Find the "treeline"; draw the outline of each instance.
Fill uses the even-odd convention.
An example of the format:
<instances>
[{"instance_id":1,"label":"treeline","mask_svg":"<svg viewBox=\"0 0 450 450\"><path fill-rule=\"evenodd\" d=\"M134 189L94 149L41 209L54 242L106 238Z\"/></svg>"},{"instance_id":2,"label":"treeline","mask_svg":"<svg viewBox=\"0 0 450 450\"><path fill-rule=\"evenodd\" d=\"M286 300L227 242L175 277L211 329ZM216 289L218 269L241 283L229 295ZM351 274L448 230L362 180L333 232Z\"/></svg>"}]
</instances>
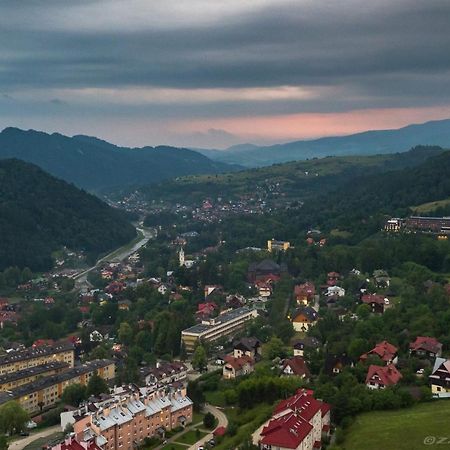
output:
<instances>
[{"instance_id":1,"label":"treeline","mask_svg":"<svg viewBox=\"0 0 450 450\"><path fill-rule=\"evenodd\" d=\"M0 271L10 266L27 267L34 271L43 271L52 268L51 252L64 245L73 250L84 250L90 260L95 260L98 255L126 243L135 236L134 228L119 210L113 209L95 197L47 174L37 167L18 160L1 160L0 165L0 233L2 241L0 248Z\"/></svg>"}]
</instances>

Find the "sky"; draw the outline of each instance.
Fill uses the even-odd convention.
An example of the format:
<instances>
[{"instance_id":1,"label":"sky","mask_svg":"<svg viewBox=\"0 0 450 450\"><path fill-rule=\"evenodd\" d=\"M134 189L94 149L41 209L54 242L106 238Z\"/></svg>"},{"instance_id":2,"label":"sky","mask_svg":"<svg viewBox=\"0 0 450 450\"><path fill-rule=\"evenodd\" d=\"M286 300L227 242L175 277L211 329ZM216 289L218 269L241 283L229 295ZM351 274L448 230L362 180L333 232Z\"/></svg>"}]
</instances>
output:
<instances>
[{"instance_id":1,"label":"sky","mask_svg":"<svg viewBox=\"0 0 450 450\"><path fill-rule=\"evenodd\" d=\"M10 126L54 132L94 135L121 145L137 146L165 144L190 147L221 148L240 143L268 144L329 135L341 135L371 129L397 128L409 124L450 117L450 0L245 0L19 0L1 0L0 8L0 129Z\"/></svg>"}]
</instances>

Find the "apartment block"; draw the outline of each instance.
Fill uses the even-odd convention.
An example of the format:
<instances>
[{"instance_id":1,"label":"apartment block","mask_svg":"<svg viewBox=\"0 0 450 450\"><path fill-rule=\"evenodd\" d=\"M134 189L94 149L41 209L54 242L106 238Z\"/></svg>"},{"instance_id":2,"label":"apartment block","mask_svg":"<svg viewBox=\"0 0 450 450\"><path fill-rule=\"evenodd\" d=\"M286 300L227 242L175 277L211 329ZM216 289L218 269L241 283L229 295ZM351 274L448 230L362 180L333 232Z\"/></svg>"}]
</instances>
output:
<instances>
[{"instance_id":1,"label":"apartment block","mask_svg":"<svg viewBox=\"0 0 450 450\"><path fill-rule=\"evenodd\" d=\"M180 426L185 426L192 422L193 403L186 395L185 389L176 390L154 386L139 387L134 385L117 388L108 398L84 405L78 411L61 414L61 427L66 426L68 422L73 424L76 441L84 442L94 442L104 450L131 450L139 445L146 437L159 436L163 437L165 432Z\"/></svg>"},{"instance_id":2,"label":"apartment block","mask_svg":"<svg viewBox=\"0 0 450 450\"><path fill-rule=\"evenodd\" d=\"M113 380L115 376L115 365L114 361L108 360L95 360L82 365L71 368L64 372L42 378L38 378L34 381L0 393L0 405L14 399L31 415L39 413L54 406L60 398L65 388L70 385L76 383L86 385L95 372L106 381Z\"/></svg>"},{"instance_id":3,"label":"apartment block","mask_svg":"<svg viewBox=\"0 0 450 450\"><path fill-rule=\"evenodd\" d=\"M242 330L247 322L257 317L258 313L256 309L245 306L233 310L229 310L212 319L202 321L201 323L182 331L181 338L187 352L192 354L198 342L214 342L221 338L231 336Z\"/></svg>"},{"instance_id":4,"label":"apartment block","mask_svg":"<svg viewBox=\"0 0 450 450\"><path fill-rule=\"evenodd\" d=\"M60 362L68 364L70 367L74 367L74 347L72 343L68 342L63 342L50 345L46 345L34 348L28 348L24 350L13 352L0 356L0 375L15 372L29 368L55 362Z\"/></svg>"}]
</instances>

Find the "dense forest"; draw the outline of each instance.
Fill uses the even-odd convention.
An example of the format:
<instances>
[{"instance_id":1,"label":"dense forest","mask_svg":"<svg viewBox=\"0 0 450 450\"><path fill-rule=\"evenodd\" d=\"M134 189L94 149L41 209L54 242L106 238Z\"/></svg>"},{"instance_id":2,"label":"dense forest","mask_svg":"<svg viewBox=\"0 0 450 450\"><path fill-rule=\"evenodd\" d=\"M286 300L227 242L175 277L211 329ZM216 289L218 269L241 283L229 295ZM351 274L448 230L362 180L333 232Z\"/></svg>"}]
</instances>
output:
<instances>
[{"instance_id":1,"label":"dense forest","mask_svg":"<svg viewBox=\"0 0 450 450\"><path fill-rule=\"evenodd\" d=\"M52 267L51 252L64 245L73 250L84 250L91 259L132 239L136 232L123 213L110 207L97 198L47 174L36 166L17 160L1 160L0 165L0 233L1 237L0 254L0 270L10 266L27 267L34 271L46 270Z\"/></svg>"}]
</instances>

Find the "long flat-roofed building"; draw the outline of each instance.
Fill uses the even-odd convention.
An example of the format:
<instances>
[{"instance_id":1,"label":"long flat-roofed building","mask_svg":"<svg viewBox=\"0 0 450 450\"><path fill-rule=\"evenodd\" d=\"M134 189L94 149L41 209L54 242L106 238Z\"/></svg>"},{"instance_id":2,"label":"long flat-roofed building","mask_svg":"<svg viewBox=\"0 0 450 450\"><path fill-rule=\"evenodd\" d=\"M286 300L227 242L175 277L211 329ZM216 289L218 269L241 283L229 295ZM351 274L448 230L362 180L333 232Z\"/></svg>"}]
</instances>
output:
<instances>
[{"instance_id":1,"label":"long flat-roofed building","mask_svg":"<svg viewBox=\"0 0 450 450\"><path fill-rule=\"evenodd\" d=\"M87 385L94 372L107 381L114 379L115 375L115 361L106 360L94 360L82 365L71 368L64 372L37 379L30 383L24 384L8 391L0 392L0 405L14 399L30 414L37 414L43 410L51 408L57 403L66 387L75 383Z\"/></svg>"},{"instance_id":2,"label":"long flat-roofed building","mask_svg":"<svg viewBox=\"0 0 450 450\"><path fill-rule=\"evenodd\" d=\"M18 371L32 367L58 361L59 362L67 363L70 367L74 367L74 345L69 342L61 342L51 345L47 345L34 348L30 348L0 356L0 375Z\"/></svg>"},{"instance_id":3,"label":"long flat-roofed building","mask_svg":"<svg viewBox=\"0 0 450 450\"><path fill-rule=\"evenodd\" d=\"M69 363L56 361L20 370L15 372L11 372L0 376L0 391L4 391L13 389L22 385L30 383L40 378L60 373L69 368Z\"/></svg>"},{"instance_id":4,"label":"long flat-roofed building","mask_svg":"<svg viewBox=\"0 0 450 450\"><path fill-rule=\"evenodd\" d=\"M227 311L212 319L206 320L183 331L181 338L187 352L193 352L198 341L205 342L213 342L223 337L232 336L244 328L245 323L257 317L258 313L256 309L245 306L237 309Z\"/></svg>"}]
</instances>

